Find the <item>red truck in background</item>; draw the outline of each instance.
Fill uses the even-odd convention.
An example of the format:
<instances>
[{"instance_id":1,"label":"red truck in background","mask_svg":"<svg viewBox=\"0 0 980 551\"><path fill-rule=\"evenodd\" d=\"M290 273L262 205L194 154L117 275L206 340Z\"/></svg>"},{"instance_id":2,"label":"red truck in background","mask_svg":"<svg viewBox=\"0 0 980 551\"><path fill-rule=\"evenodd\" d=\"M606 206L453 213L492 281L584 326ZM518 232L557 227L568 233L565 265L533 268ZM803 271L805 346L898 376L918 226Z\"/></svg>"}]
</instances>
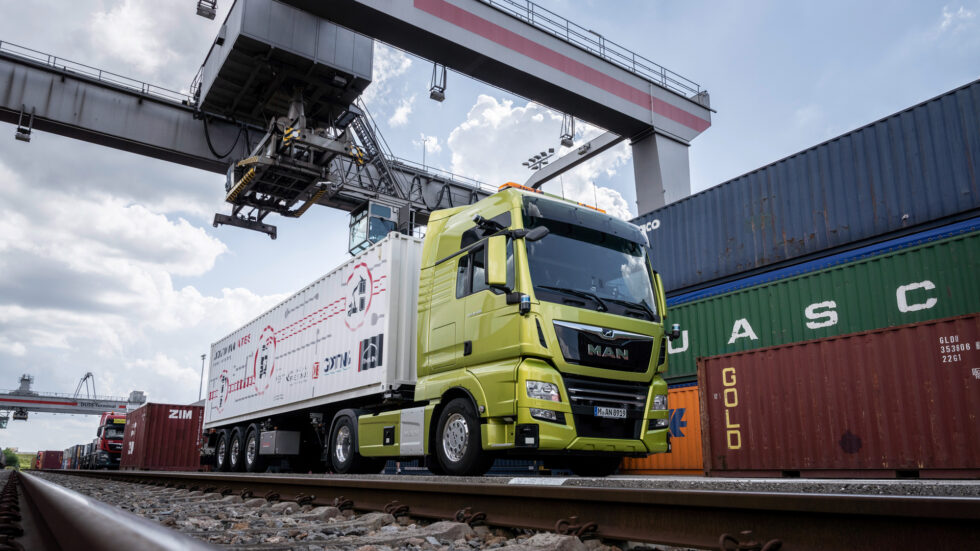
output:
<instances>
[{"instance_id":1,"label":"red truck in background","mask_svg":"<svg viewBox=\"0 0 980 551\"><path fill-rule=\"evenodd\" d=\"M119 469L126 419L126 413L105 412L101 415L99 426L97 430L97 438L93 440L90 453L83 458L83 468L92 469Z\"/></svg>"}]
</instances>

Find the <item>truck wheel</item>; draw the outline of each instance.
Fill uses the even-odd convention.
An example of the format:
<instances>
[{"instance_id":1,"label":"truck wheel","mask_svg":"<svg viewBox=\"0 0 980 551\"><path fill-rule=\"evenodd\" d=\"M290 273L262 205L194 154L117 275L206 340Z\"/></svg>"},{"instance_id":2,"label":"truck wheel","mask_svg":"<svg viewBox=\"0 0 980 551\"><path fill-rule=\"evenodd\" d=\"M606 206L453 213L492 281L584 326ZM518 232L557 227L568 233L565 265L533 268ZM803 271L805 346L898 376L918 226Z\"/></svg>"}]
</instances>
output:
<instances>
[{"instance_id":1,"label":"truck wheel","mask_svg":"<svg viewBox=\"0 0 980 551\"><path fill-rule=\"evenodd\" d=\"M457 476L479 476L487 472L492 465L493 459L482 450L480 422L469 400L462 398L455 398L445 407L440 414L436 437L436 456L445 474Z\"/></svg>"},{"instance_id":2,"label":"truck wheel","mask_svg":"<svg viewBox=\"0 0 980 551\"><path fill-rule=\"evenodd\" d=\"M249 431L244 443L244 451L245 471L252 473L263 472L265 469L265 459L259 454L260 448L260 440L258 430L253 426Z\"/></svg>"},{"instance_id":3,"label":"truck wheel","mask_svg":"<svg viewBox=\"0 0 980 551\"><path fill-rule=\"evenodd\" d=\"M572 458L570 465L570 470L576 475L582 477L605 477L614 474L618 469L621 462L621 457L583 457L581 458Z\"/></svg>"},{"instance_id":4,"label":"truck wheel","mask_svg":"<svg viewBox=\"0 0 980 551\"><path fill-rule=\"evenodd\" d=\"M330 462L335 473L344 474L358 474L379 473L384 467L387 459L361 456L357 450L356 423L349 415L342 415L336 419L331 435L329 452Z\"/></svg>"},{"instance_id":5,"label":"truck wheel","mask_svg":"<svg viewBox=\"0 0 980 551\"><path fill-rule=\"evenodd\" d=\"M243 470L244 466L244 443L241 430L237 429L233 432L229 445L228 462L230 471L239 472Z\"/></svg>"},{"instance_id":6,"label":"truck wheel","mask_svg":"<svg viewBox=\"0 0 980 551\"><path fill-rule=\"evenodd\" d=\"M224 472L228 470L228 435L227 431L223 431L219 437L216 445L215 464L215 470L219 472Z\"/></svg>"}]
</instances>

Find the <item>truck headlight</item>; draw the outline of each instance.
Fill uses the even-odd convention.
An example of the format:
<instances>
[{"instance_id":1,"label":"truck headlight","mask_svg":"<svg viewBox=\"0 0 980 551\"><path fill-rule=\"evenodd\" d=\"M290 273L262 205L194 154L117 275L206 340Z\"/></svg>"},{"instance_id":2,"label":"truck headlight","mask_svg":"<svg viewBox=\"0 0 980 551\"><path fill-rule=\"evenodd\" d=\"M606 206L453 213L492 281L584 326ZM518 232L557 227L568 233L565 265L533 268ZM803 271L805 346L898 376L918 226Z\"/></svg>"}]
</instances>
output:
<instances>
[{"instance_id":1,"label":"truck headlight","mask_svg":"<svg viewBox=\"0 0 980 551\"><path fill-rule=\"evenodd\" d=\"M551 383L539 381L527 380L526 385L527 397L532 398L555 402L561 402L559 391L557 385Z\"/></svg>"},{"instance_id":2,"label":"truck headlight","mask_svg":"<svg viewBox=\"0 0 980 551\"><path fill-rule=\"evenodd\" d=\"M667 402L668 404L667 395L663 394L659 394L653 396L653 403L652 410L668 410Z\"/></svg>"}]
</instances>

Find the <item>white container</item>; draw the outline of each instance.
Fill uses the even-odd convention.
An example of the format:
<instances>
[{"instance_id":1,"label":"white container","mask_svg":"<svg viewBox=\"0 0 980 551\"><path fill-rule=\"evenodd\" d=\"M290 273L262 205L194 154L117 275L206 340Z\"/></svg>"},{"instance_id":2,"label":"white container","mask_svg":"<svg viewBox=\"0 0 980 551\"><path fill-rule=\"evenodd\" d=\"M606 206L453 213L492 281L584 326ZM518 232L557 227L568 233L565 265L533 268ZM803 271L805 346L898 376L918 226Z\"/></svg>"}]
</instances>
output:
<instances>
[{"instance_id":1,"label":"white container","mask_svg":"<svg viewBox=\"0 0 980 551\"><path fill-rule=\"evenodd\" d=\"M204 427L210 428L379 393L414 383L416 378L417 305L422 243L421 239L393 233L212 346Z\"/></svg>"}]
</instances>

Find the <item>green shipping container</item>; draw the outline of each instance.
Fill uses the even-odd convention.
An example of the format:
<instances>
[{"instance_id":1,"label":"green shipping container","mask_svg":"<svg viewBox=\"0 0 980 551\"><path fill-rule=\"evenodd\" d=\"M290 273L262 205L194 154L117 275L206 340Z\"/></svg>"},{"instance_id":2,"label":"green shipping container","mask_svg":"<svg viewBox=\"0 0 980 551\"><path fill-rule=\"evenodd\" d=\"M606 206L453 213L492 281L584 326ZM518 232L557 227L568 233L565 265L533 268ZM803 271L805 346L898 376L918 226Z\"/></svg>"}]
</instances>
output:
<instances>
[{"instance_id":1,"label":"green shipping container","mask_svg":"<svg viewBox=\"0 0 980 551\"><path fill-rule=\"evenodd\" d=\"M669 343L670 362L666 380L672 383L696 380L696 358L711 356L929 320L980 312L980 232L974 232L716 296L673 306L668 311L668 323L681 323L683 337Z\"/></svg>"}]
</instances>

